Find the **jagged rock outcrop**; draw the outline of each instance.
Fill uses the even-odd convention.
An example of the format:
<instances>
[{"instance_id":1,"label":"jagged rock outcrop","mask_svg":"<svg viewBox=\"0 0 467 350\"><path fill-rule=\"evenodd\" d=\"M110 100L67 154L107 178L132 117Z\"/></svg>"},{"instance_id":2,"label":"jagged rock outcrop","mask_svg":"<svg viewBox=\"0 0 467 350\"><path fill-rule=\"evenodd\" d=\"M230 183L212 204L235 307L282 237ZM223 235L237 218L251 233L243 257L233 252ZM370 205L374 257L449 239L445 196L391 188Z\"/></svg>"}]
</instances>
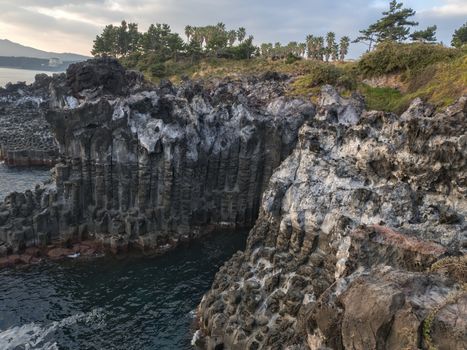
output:
<instances>
[{"instance_id":1,"label":"jagged rock outcrop","mask_svg":"<svg viewBox=\"0 0 467 350\"><path fill-rule=\"evenodd\" d=\"M466 96L440 114L418 99L400 117L390 113L364 111L364 102L358 95L342 99L331 86L324 86L318 109L306 101L285 96L286 78L274 73L257 78L203 82L188 81L176 88L166 81L158 87L150 86L138 73L126 71L114 60L106 58L71 65L66 76L55 77L51 82L47 117L59 146L60 156L53 182L36 190L10 194L0 206L0 255L8 255L5 261L30 261L40 253L34 246L85 241L70 248L56 247L48 252L50 257L59 257L74 252L96 252L99 244L117 253L132 247L162 251L218 226L252 227L245 252L239 252L221 268L198 310L199 326L195 343L206 349L384 349L416 348L461 349L467 347L466 325L467 173Z\"/></svg>"},{"instance_id":2,"label":"jagged rock outcrop","mask_svg":"<svg viewBox=\"0 0 467 350\"><path fill-rule=\"evenodd\" d=\"M246 251L238 253L220 269L210 291L203 297L198 313L200 329L194 340L201 348L214 349L414 349L422 348L462 349L467 347L466 321L467 317L466 271L467 227L467 97L438 114L419 99L401 116L380 112L362 112L360 99L344 100L331 87L324 87L316 117L301 128L296 148L275 171L263 196L259 218L249 235Z\"/></svg>"},{"instance_id":3,"label":"jagged rock outcrop","mask_svg":"<svg viewBox=\"0 0 467 350\"><path fill-rule=\"evenodd\" d=\"M146 249L163 249L197 236L215 226L252 227L259 211L260 197L273 171L294 148L301 125L315 114L313 105L303 100L283 97L286 82L274 74L262 79L222 80L205 83L187 82L176 88L167 82L156 88L145 82L139 73L124 70L114 59L98 59L73 65L68 69L66 79L54 79L51 84L50 107L46 117L59 144L60 161L55 168L55 181L51 185L21 194L11 194L0 207L0 240L4 252L17 252L29 246L45 245L55 241L69 242L90 239L98 240L113 251L125 250L130 246Z\"/></svg>"},{"instance_id":4,"label":"jagged rock outcrop","mask_svg":"<svg viewBox=\"0 0 467 350\"><path fill-rule=\"evenodd\" d=\"M48 88L52 78L44 74L37 75L33 84L27 85L23 83L13 84L9 84L4 88L0 88L0 161L4 161L9 165L20 166L45 165L50 166L56 162L58 155L58 149L48 124L44 118L48 103Z\"/></svg>"}]
</instances>

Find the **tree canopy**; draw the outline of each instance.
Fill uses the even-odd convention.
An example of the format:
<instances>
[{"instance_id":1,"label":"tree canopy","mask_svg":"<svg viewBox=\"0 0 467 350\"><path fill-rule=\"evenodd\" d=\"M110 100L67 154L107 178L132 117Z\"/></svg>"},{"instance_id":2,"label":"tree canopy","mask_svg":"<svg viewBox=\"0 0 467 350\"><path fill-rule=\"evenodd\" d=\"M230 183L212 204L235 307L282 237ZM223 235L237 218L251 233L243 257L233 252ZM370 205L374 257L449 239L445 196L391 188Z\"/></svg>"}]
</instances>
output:
<instances>
[{"instance_id":1,"label":"tree canopy","mask_svg":"<svg viewBox=\"0 0 467 350\"><path fill-rule=\"evenodd\" d=\"M459 48L465 45L467 45L467 21L466 23L455 31L452 38L451 45L457 48Z\"/></svg>"},{"instance_id":2,"label":"tree canopy","mask_svg":"<svg viewBox=\"0 0 467 350\"><path fill-rule=\"evenodd\" d=\"M370 51L374 42L392 41L401 42L405 40L409 37L410 27L417 26L418 22L408 20L417 13L411 8L404 8L403 2L398 2L395 0L389 2L389 10L382 13L383 16L378 20L367 28L360 31L360 36L356 38L355 42L365 42L368 46Z\"/></svg>"},{"instance_id":3,"label":"tree canopy","mask_svg":"<svg viewBox=\"0 0 467 350\"><path fill-rule=\"evenodd\" d=\"M410 37L413 41L424 42L430 42L432 43L437 41L436 36L437 25L433 25L426 28L425 30L415 31L410 35Z\"/></svg>"},{"instance_id":4,"label":"tree canopy","mask_svg":"<svg viewBox=\"0 0 467 350\"><path fill-rule=\"evenodd\" d=\"M96 37L92 51L93 56L105 56L126 57L133 54L149 54L161 62L171 59L176 59L181 56L198 57L211 55L234 58L250 58L256 49L253 45L253 36L248 36L245 28L227 30L224 23L199 27L187 25L185 28L186 42L178 34L173 32L168 24L151 24L146 32L138 32L138 24L122 21L120 26L109 25L105 27L102 33Z\"/></svg>"},{"instance_id":5,"label":"tree canopy","mask_svg":"<svg viewBox=\"0 0 467 350\"><path fill-rule=\"evenodd\" d=\"M274 44L270 43L263 43L260 47L260 54L262 57L276 59L289 59L293 57L298 58L306 58L319 61L343 61L348 53L348 49L350 44L350 38L346 36L342 37L339 43L336 42L336 36L334 32L327 32L326 37L311 35L306 36L305 42L300 42L292 41L285 45L278 42Z\"/></svg>"}]
</instances>

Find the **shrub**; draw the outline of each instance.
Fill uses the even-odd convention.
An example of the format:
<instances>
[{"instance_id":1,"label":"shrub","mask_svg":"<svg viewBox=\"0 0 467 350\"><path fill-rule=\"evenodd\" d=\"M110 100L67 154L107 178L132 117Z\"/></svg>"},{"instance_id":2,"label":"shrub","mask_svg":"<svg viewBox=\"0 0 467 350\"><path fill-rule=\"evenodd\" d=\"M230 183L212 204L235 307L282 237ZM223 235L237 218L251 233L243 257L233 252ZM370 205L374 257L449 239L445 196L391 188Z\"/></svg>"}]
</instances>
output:
<instances>
[{"instance_id":1,"label":"shrub","mask_svg":"<svg viewBox=\"0 0 467 350\"><path fill-rule=\"evenodd\" d=\"M152 76L162 78L160 77L164 77L166 72L166 68L164 64L165 63L157 62L150 66L150 72Z\"/></svg>"},{"instance_id":2,"label":"shrub","mask_svg":"<svg viewBox=\"0 0 467 350\"><path fill-rule=\"evenodd\" d=\"M430 65L439 62L445 62L457 58L463 54L460 50L445 47L441 45L422 43L410 43L410 44L390 42L385 42L378 45L375 50L364 55L358 63L357 67L359 72L366 77L380 76L393 73L405 73L409 75Z\"/></svg>"},{"instance_id":3,"label":"shrub","mask_svg":"<svg viewBox=\"0 0 467 350\"><path fill-rule=\"evenodd\" d=\"M287 56L287 57L285 61L286 64L292 64L296 62L296 61L300 61L301 59L302 58L298 57L291 53L290 52Z\"/></svg>"}]
</instances>

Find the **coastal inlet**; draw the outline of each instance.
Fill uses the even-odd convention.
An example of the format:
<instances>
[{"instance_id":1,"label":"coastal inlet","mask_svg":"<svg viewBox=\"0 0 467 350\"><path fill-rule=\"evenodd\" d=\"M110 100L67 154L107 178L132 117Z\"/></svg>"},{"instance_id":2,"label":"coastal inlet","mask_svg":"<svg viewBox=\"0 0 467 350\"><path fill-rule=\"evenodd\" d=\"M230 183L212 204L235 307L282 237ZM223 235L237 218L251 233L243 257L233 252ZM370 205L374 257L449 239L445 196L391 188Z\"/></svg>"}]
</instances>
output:
<instances>
[{"instance_id":1,"label":"coastal inlet","mask_svg":"<svg viewBox=\"0 0 467 350\"><path fill-rule=\"evenodd\" d=\"M17 269L3 269L0 273L0 350L27 349L191 349L192 326L195 321L195 310L204 293L208 290L218 269L235 251L244 249L246 232L217 233L203 241L184 246L161 257L127 257L119 259L106 257L90 260L72 259L58 263L51 262Z\"/></svg>"}]
</instances>

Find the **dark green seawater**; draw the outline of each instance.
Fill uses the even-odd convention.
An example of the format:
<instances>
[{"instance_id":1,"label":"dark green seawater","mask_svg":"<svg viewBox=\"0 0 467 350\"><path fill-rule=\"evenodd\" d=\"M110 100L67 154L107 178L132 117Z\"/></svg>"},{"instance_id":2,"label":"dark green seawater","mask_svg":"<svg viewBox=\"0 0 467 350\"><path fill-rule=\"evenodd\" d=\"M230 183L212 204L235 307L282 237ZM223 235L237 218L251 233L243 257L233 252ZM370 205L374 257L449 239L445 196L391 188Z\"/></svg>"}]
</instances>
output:
<instances>
[{"instance_id":1,"label":"dark green seawater","mask_svg":"<svg viewBox=\"0 0 467 350\"><path fill-rule=\"evenodd\" d=\"M244 248L246 232L214 234L199 242L189 244L159 257L127 257L120 259L104 257L86 261L70 260L59 262L48 262L35 266L0 270L0 349L190 349L194 312L204 293L208 290L219 267L236 251Z\"/></svg>"},{"instance_id":2,"label":"dark green seawater","mask_svg":"<svg viewBox=\"0 0 467 350\"><path fill-rule=\"evenodd\" d=\"M41 184L51 178L50 168L42 167L35 167L31 168L23 167L8 167L2 162L0 162L0 202L10 193L15 191L19 192L23 192L28 189L33 190L36 184Z\"/></svg>"}]
</instances>

